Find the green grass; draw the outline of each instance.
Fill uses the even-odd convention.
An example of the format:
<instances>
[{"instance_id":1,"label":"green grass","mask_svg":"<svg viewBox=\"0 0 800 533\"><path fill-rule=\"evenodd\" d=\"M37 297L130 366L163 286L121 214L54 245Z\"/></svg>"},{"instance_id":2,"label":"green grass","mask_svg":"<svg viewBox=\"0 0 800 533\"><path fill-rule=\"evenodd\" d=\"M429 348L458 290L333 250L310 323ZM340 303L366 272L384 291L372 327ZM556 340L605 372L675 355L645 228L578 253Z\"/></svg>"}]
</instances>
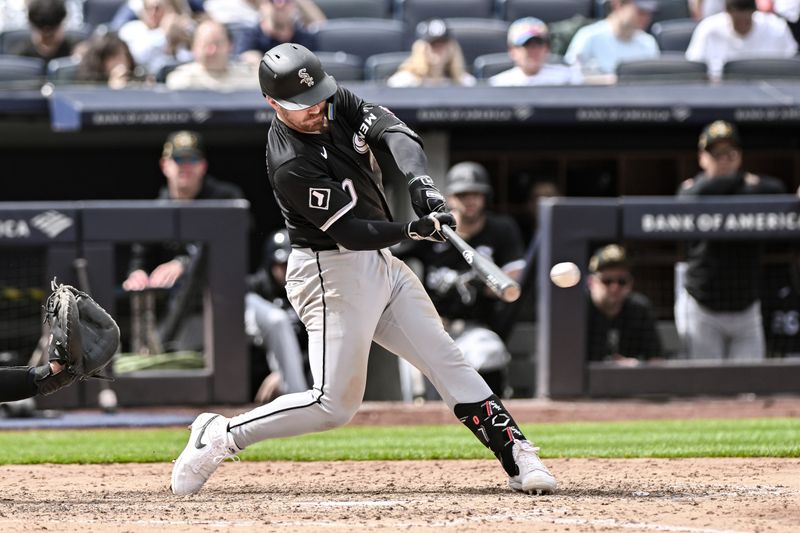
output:
<instances>
[{"instance_id":1,"label":"green grass","mask_svg":"<svg viewBox=\"0 0 800 533\"><path fill-rule=\"evenodd\" d=\"M592 457L615 458L651 457L671 458L682 457L800 457L800 420L787 418L668 421L649 421L523 425L523 431L542 448L542 457ZM316 434L265 441L252 446L241 455L244 460L285 460L302 461L335 460L471 459L491 457L488 451L479 444L467 429L458 424L437 426L370 427L354 426ZM45 431L0 431L0 464L148 462L167 462L177 457L190 435L186 429L158 429Z\"/></svg>"}]
</instances>

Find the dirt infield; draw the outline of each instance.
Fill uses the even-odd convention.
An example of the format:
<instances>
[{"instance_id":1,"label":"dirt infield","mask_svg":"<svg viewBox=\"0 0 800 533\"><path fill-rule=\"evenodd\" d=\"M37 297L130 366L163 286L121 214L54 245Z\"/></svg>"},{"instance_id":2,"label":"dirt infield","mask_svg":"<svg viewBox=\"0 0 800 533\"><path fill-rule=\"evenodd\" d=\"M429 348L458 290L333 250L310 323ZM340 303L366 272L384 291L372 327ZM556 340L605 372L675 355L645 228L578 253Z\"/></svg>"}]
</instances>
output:
<instances>
[{"instance_id":1,"label":"dirt infield","mask_svg":"<svg viewBox=\"0 0 800 533\"><path fill-rule=\"evenodd\" d=\"M438 461L290 463L225 463L198 496L174 497L168 491L170 464L122 465L0 466L0 531L278 531L303 530L362 531L543 531L575 532L620 531L712 533L729 532L796 532L800 523L800 459L697 459L659 460L555 459L546 461L561 485L556 495L536 497L510 492L499 464L493 461ZM594 420L642 418L716 418L768 416L798 416L800 399L786 398L664 403L618 402L508 402L522 421ZM440 405L415 406L367 405L358 415L355 423L414 422L452 422L452 416Z\"/></svg>"}]
</instances>

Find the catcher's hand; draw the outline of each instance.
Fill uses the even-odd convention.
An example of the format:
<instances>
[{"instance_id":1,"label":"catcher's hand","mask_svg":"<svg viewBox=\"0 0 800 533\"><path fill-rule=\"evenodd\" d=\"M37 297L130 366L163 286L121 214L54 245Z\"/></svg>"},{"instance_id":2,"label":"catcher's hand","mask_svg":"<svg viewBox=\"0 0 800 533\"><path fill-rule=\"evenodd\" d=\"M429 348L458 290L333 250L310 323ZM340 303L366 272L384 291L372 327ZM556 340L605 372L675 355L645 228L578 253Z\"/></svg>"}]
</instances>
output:
<instances>
[{"instance_id":1,"label":"catcher's hand","mask_svg":"<svg viewBox=\"0 0 800 533\"><path fill-rule=\"evenodd\" d=\"M111 360L118 348L120 336L119 328L113 318L87 294L69 285L57 284L55 280L50 285L53 291L47 299L46 304L47 319L50 325L51 335L48 353L50 361L55 361L64 367L59 373L41 371L36 380L40 393L49 394L71 383L76 379L86 379L90 377L96 377Z\"/></svg>"}]
</instances>

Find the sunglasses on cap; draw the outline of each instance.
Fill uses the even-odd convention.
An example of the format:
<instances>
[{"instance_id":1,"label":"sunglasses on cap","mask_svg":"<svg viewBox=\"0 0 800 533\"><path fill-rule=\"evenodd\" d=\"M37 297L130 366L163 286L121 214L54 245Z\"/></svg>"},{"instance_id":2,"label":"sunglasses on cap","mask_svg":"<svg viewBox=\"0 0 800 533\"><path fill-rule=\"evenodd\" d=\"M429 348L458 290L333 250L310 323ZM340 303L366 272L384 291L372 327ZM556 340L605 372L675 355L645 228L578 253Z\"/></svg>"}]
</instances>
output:
<instances>
[{"instance_id":1,"label":"sunglasses on cap","mask_svg":"<svg viewBox=\"0 0 800 533\"><path fill-rule=\"evenodd\" d=\"M620 276L616 277L610 276L598 276L599 281L605 286L609 286L613 284L617 284L621 287L627 286L631 281L630 276Z\"/></svg>"}]
</instances>

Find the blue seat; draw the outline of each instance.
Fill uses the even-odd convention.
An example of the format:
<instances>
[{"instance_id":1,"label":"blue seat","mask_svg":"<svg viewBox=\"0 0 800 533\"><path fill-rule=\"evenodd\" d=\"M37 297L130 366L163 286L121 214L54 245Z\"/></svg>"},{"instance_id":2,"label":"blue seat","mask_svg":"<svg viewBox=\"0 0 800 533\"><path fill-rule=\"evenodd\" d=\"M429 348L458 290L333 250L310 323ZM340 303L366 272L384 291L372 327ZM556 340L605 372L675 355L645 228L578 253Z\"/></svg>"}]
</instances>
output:
<instances>
[{"instance_id":1,"label":"blue seat","mask_svg":"<svg viewBox=\"0 0 800 533\"><path fill-rule=\"evenodd\" d=\"M413 40L415 28L419 22L436 18L452 18L456 17L477 18L493 18L494 5L492 0L396 0L395 9L395 17L405 22L406 26L409 30L408 39Z\"/></svg>"},{"instance_id":2,"label":"blue seat","mask_svg":"<svg viewBox=\"0 0 800 533\"><path fill-rule=\"evenodd\" d=\"M364 79L369 81L382 82L388 79L411 54L407 51L400 52L391 52L371 55L366 59L364 67Z\"/></svg>"},{"instance_id":3,"label":"blue seat","mask_svg":"<svg viewBox=\"0 0 800 533\"><path fill-rule=\"evenodd\" d=\"M707 81L707 65L702 62L690 61L678 56L667 56L658 58L621 62L616 68L617 79L619 83L629 82L650 81L666 82L703 81Z\"/></svg>"},{"instance_id":4,"label":"blue seat","mask_svg":"<svg viewBox=\"0 0 800 533\"><path fill-rule=\"evenodd\" d=\"M50 60L47 64L47 71L46 76L48 81L54 84L67 84L75 82L80 63L80 59L75 57L64 57Z\"/></svg>"},{"instance_id":5,"label":"blue seat","mask_svg":"<svg viewBox=\"0 0 800 533\"><path fill-rule=\"evenodd\" d=\"M683 18L681 19L674 19L664 20L654 23L651 28L651 33L655 38L662 52L667 51L685 52L688 47L692 35L697 25L697 21L690 18Z\"/></svg>"},{"instance_id":6,"label":"blue seat","mask_svg":"<svg viewBox=\"0 0 800 533\"><path fill-rule=\"evenodd\" d=\"M722 79L749 79L753 80L766 79L800 79L800 57L793 57L791 58L757 58L734 60L726 62L723 67Z\"/></svg>"},{"instance_id":7,"label":"blue seat","mask_svg":"<svg viewBox=\"0 0 800 533\"><path fill-rule=\"evenodd\" d=\"M316 51L325 52L343 52L359 57L363 63L368 56L379 53L404 51L408 49L405 42L405 27L401 21L392 19L360 18L348 18L344 19L331 19L313 29L316 34Z\"/></svg>"},{"instance_id":8,"label":"blue seat","mask_svg":"<svg viewBox=\"0 0 800 533\"><path fill-rule=\"evenodd\" d=\"M487 54L507 51L507 34L509 23L505 21L494 19L468 18L447 18L445 20L452 37L457 40L462 50L466 65L472 65L476 57Z\"/></svg>"},{"instance_id":9,"label":"blue seat","mask_svg":"<svg viewBox=\"0 0 800 533\"><path fill-rule=\"evenodd\" d=\"M355 81L362 80L364 75L363 65L363 61L360 57L342 52L316 52L317 57L319 58L325 72L333 77L338 81Z\"/></svg>"},{"instance_id":10,"label":"blue seat","mask_svg":"<svg viewBox=\"0 0 800 533\"><path fill-rule=\"evenodd\" d=\"M476 78L485 80L501 72L511 69L515 65L506 51L498 53L487 54L476 57L473 63L473 72Z\"/></svg>"},{"instance_id":11,"label":"blue seat","mask_svg":"<svg viewBox=\"0 0 800 533\"><path fill-rule=\"evenodd\" d=\"M658 0L658 10L653 15L653 22L659 22L665 20L669 20L685 18L690 18L691 14L688 7L688 2L685 0Z\"/></svg>"},{"instance_id":12,"label":"blue seat","mask_svg":"<svg viewBox=\"0 0 800 533\"><path fill-rule=\"evenodd\" d=\"M36 58L24 57L13 55L0 55L0 82L38 82L43 80L45 72L45 63L42 59Z\"/></svg>"},{"instance_id":13,"label":"blue seat","mask_svg":"<svg viewBox=\"0 0 800 533\"><path fill-rule=\"evenodd\" d=\"M530 16L538 18L547 23L565 20L579 14L588 18L592 16L592 0L498 0L497 4L498 14L502 19L512 22L517 19Z\"/></svg>"},{"instance_id":14,"label":"blue seat","mask_svg":"<svg viewBox=\"0 0 800 533\"><path fill-rule=\"evenodd\" d=\"M389 18L391 15L391 5L390 0L315 0L315 4L320 8L328 19L343 18Z\"/></svg>"},{"instance_id":15,"label":"blue seat","mask_svg":"<svg viewBox=\"0 0 800 533\"><path fill-rule=\"evenodd\" d=\"M31 36L31 29L20 29L8 30L0 32L0 54L11 54L14 49L20 44L30 40ZM91 34L91 30L87 25L79 29L69 29L64 32L66 36L77 41L82 41L88 39Z\"/></svg>"},{"instance_id":16,"label":"blue seat","mask_svg":"<svg viewBox=\"0 0 800 533\"><path fill-rule=\"evenodd\" d=\"M95 28L101 25L110 23L121 6L127 3L127 0L85 0L83 7L84 23L93 28Z\"/></svg>"}]
</instances>

